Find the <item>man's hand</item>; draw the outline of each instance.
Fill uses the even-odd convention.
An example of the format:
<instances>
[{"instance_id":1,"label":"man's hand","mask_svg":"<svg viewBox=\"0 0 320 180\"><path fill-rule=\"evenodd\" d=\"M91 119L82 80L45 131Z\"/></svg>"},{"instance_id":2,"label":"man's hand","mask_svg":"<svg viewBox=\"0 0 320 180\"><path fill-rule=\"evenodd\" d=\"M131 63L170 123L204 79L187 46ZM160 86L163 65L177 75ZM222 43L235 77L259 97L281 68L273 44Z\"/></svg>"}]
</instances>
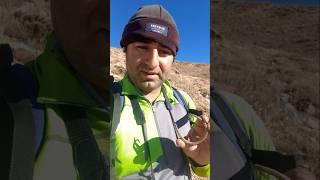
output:
<instances>
[{"instance_id":1,"label":"man's hand","mask_svg":"<svg viewBox=\"0 0 320 180\"><path fill-rule=\"evenodd\" d=\"M184 142L182 139L177 139L176 143L178 147L182 148L183 152L196 163L201 166L202 166L206 165L210 163L210 136L208 135L206 139L202 142L200 144L194 145L189 144ZM185 139L186 139L192 142L198 141L207 134L210 127L209 119L207 116L203 115L201 116L202 120L198 120L192 127L190 131Z\"/></svg>"}]
</instances>

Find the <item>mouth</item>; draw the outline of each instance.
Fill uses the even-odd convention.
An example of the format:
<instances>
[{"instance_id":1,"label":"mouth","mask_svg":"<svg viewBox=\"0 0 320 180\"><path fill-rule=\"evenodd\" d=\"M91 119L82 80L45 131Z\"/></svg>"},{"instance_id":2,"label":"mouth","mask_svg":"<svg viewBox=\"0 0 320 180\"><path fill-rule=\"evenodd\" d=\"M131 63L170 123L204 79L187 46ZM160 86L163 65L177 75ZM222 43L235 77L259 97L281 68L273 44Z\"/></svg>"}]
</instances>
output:
<instances>
[{"instance_id":1,"label":"mouth","mask_svg":"<svg viewBox=\"0 0 320 180\"><path fill-rule=\"evenodd\" d=\"M157 73L153 72L143 72L147 75L157 75Z\"/></svg>"},{"instance_id":2,"label":"mouth","mask_svg":"<svg viewBox=\"0 0 320 180\"><path fill-rule=\"evenodd\" d=\"M142 74L147 77L153 77L158 76L158 73L157 72L147 71L141 71Z\"/></svg>"}]
</instances>

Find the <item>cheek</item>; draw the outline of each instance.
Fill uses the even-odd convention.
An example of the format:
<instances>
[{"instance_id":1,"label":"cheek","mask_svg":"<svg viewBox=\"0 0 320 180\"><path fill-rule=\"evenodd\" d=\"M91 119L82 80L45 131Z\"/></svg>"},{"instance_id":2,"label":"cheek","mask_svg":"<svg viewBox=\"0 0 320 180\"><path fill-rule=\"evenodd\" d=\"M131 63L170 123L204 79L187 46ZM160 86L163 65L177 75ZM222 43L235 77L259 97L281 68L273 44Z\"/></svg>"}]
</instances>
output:
<instances>
[{"instance_id":1,"label":"cheek","mask_svg":"<svg viewBox=\"0 0 320 180\"><path fill-rule=\"evenodd\" d=\"M126 64L128 72L129 71L131 71L131 73L137 73L139 67L141 63L141 60L133 53L127 53Z\"/></svg>"},{"instance_id":2,"label":"cheek","mask_svg":"<svg viewBox=\"0 0 320 180\"><path fill-rule=\"evenodd\" d=\"M160 61L160 66L162 73L169 73L171 69L173 62L174 61L170 61L166 60L167 61Z\"/></svg>"},{"instance_id":3,"label":"cheek","mask_svg":"<svg viewBox=\"0 0 320 180\"><path fill-rule=\"evenodd\" d=\"M133 62L132 59L128 59L126 62L126 66L127 72L131 75L135 75L137 72L137 67L136 63Z\"/></svg>"}]
</instances>

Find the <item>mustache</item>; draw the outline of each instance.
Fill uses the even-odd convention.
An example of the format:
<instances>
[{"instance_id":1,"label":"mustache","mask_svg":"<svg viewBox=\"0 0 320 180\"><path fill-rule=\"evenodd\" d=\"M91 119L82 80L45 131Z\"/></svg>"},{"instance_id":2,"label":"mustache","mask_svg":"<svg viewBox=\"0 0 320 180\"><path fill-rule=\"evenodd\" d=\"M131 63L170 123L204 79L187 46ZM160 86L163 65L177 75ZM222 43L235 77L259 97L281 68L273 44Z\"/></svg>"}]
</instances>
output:
<instances>
[{"instance_id":1,"label":"mustache","mask_svg":"<svg viewBox=\"0 0 320 180\"><path fill-rule=\"evenodd\" d=\"M140 71L141 71L154 74L160 74L161 72L159 68L153 69L145 68L141 68Z\"/></svg>"}]
</instances>

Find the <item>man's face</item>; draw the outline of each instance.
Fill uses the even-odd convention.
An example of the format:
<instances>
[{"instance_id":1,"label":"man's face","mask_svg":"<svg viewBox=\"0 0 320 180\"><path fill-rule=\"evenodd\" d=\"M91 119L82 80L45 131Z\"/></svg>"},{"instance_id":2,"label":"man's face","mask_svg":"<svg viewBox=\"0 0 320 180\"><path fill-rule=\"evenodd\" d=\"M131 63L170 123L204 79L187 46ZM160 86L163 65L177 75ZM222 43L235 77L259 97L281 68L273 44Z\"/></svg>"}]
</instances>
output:
<instances>
[{"instance_id":1,"label":"man's face","mask_svg":"<svg viewBox=\"0 0 320 180\"><path fill-rule=\"evenodd\" d=\"M109 0L51 0L51 4L52 20L54 28L54 31L58 39L62 46L66 59L76 70L81 77L89 82L97 88L101 90L108 89L107 80L109 73L109 19L108 15L109 7Z\"/></svg>"},{"instance_id":2,"label":"man's face","mask_svg":"<svg viewBox=\"0 0 320 180\"><path fill-rule=\"evenodd\" d=\"M161 88L163 81L166 80L169 74L174 58L171 51L167 48L163 46L156 42L151 41L149 42L135 42L131 43L127 46L126 53L126 67L129 78L137 88L141 90L145 94L152 92Z\"/></svg>"}]
</instances>

